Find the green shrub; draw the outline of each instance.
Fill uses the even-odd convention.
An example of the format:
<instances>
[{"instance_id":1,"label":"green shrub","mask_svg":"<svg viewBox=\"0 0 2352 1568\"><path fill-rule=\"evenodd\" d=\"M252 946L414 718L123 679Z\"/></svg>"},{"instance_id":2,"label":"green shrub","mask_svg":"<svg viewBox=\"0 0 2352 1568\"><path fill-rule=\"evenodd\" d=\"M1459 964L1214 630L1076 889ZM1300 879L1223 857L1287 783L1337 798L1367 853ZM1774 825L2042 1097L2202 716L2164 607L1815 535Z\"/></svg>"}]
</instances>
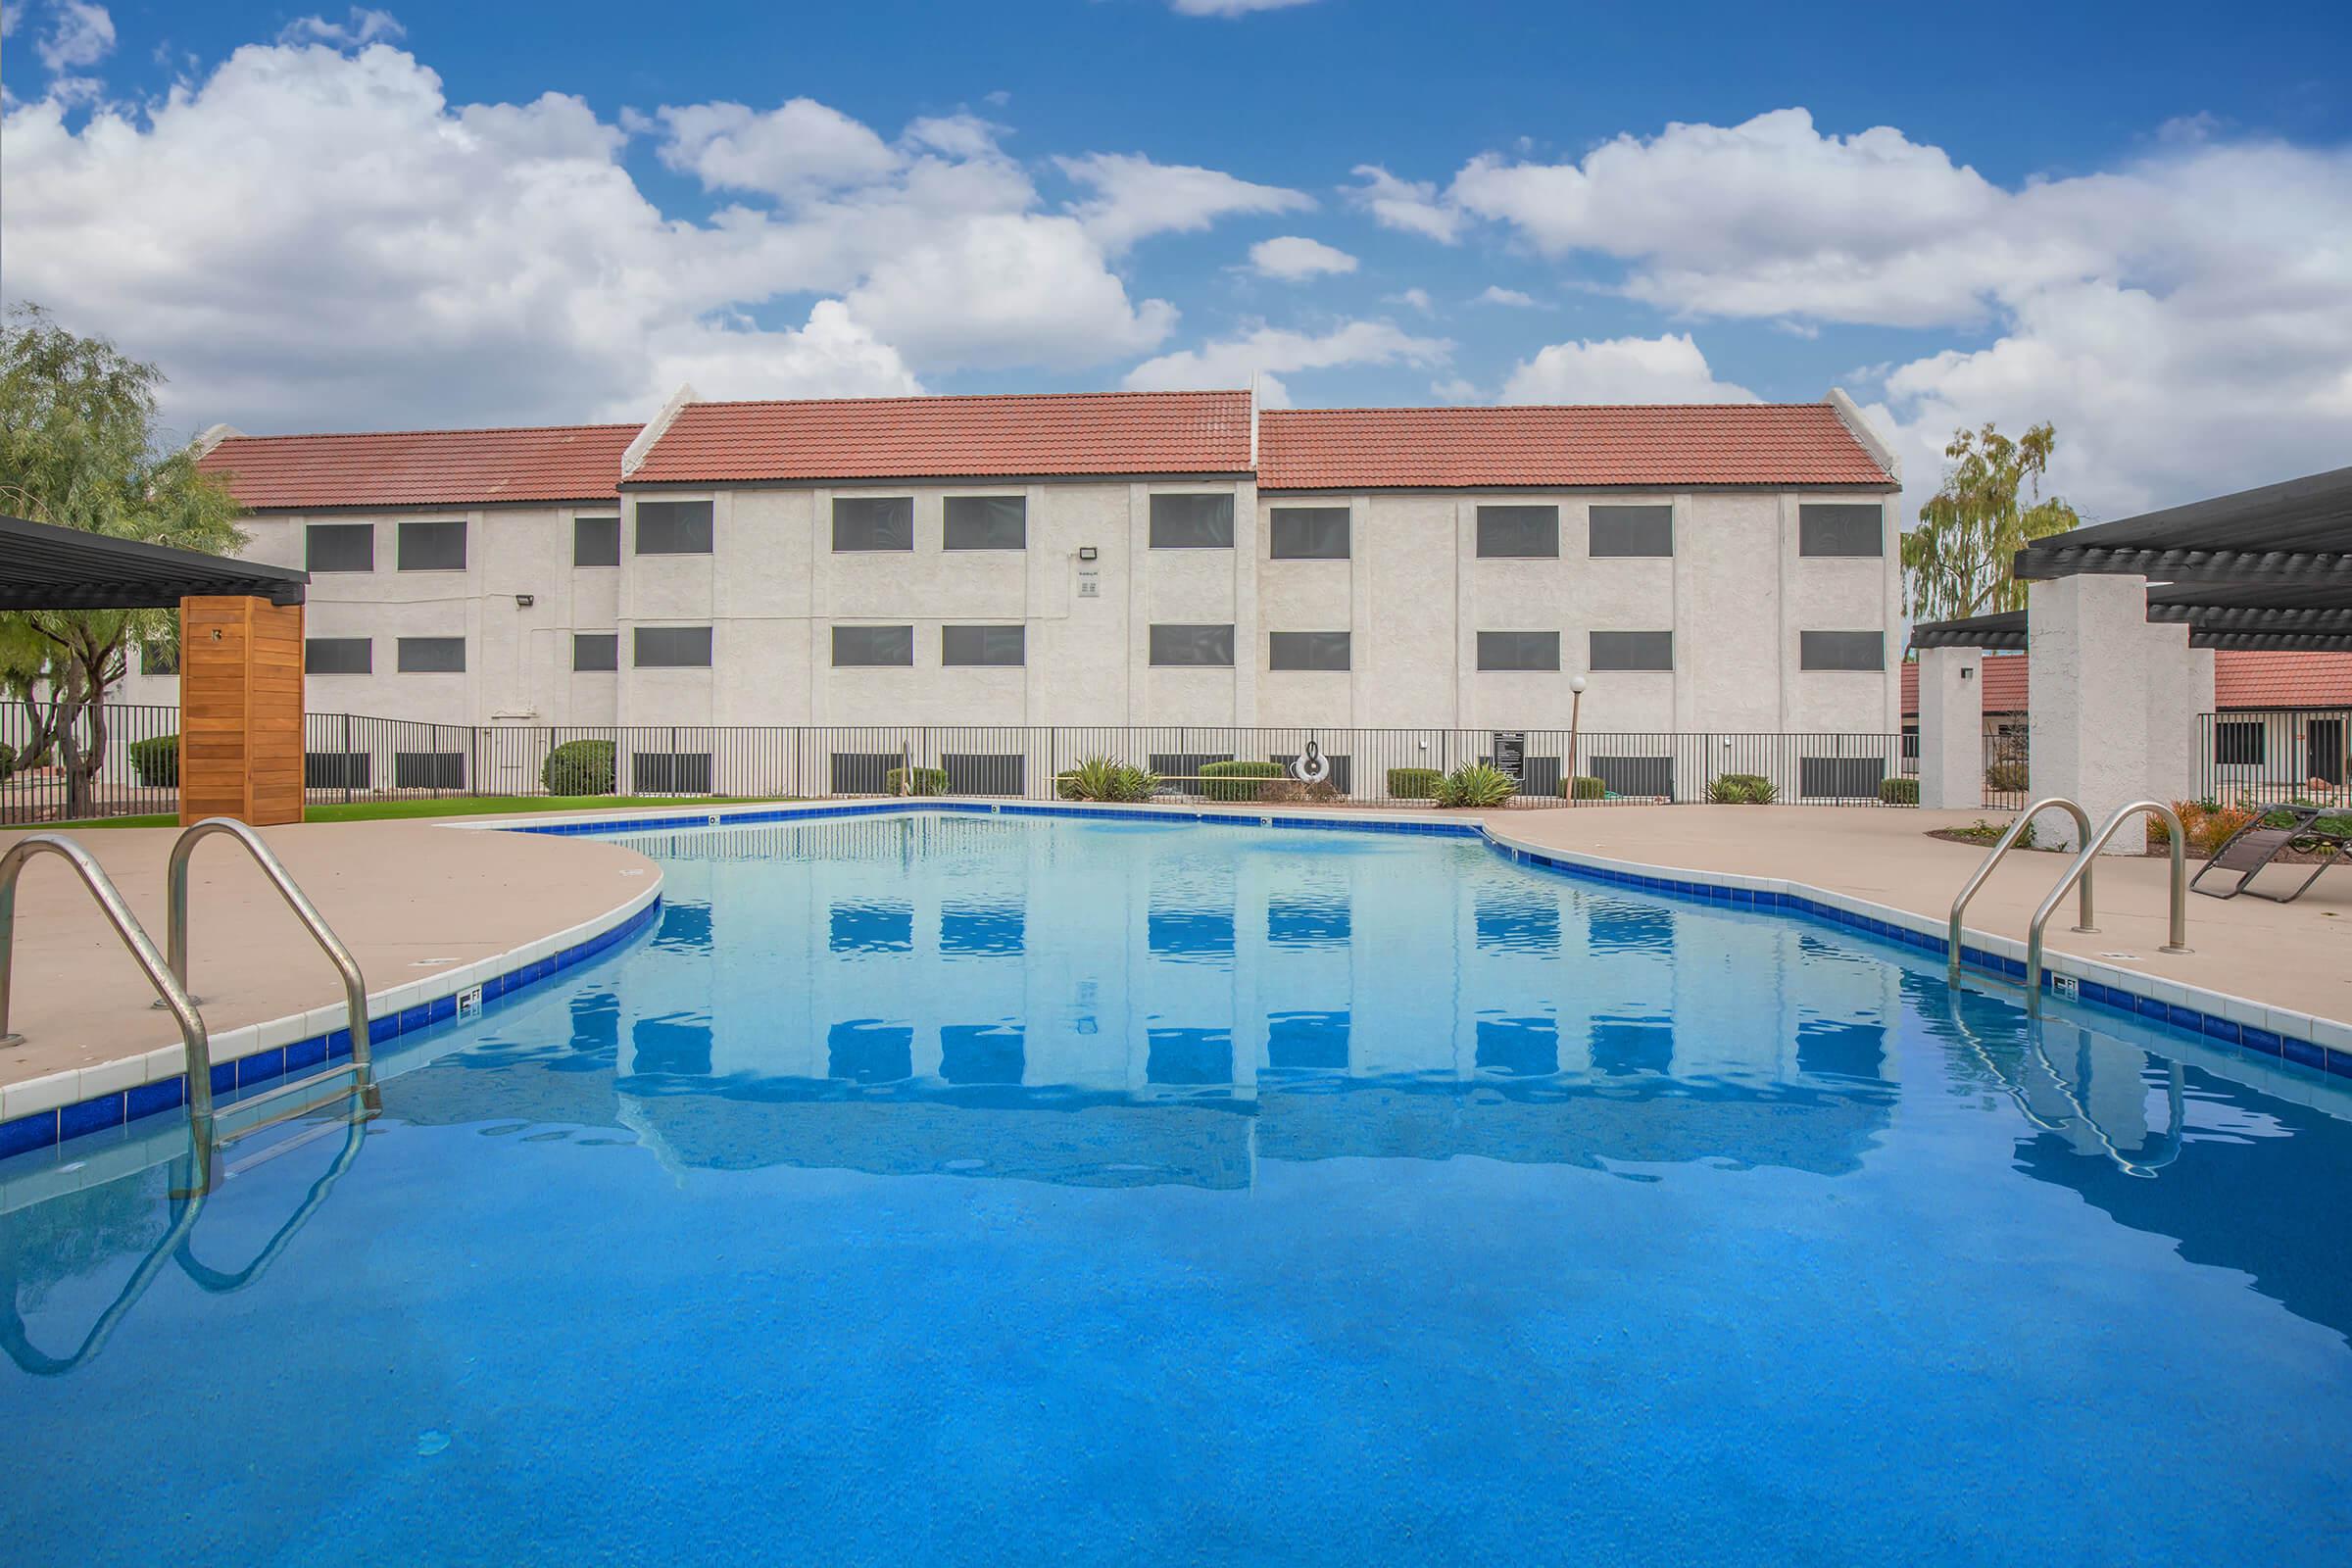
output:
<instances>
[{"instance_id":1,"label":"green shrub","mask_svg":"<svg viewBox=\"0 0 2352 1568\"><path fill-rule=\"evenodd\" d=\"M1232 760L1203 763L1199 768L1201 795L1207 800L1225 802L1250 802L1259 800L1264 786L1256 781L1284 779L1286 771L1282 765L1271 761Z\"/></svg>"},{"instance_id":2,"label":"green shrub","mask_svg":"<svg viewBox=\"0 0 2352 1568\"><path fill-rule=\"evenodd\" d=\"M1066 800L1116 803L1148 802L1161 784L1157 774L1102 756L1081 760L1076 766L1056 775L1056 796Z\"/></svg>"},{"instance_id":3,"label":"green shrub","mask_svg":"<svg viewBox=\"0 0 2352 1568\"><path fill-rule=\"evenodd\" d=\"M542 781L550 795L564 797L608 795L614 792L616 769L614 742L600 740L576 740L560 744L551 751L542 770Z\"/></svg>"},{"instance_id":4,"label":"green shrub","mask_svg":"<svg viewBox=\"0 0 2352 1568\"><path fill-rule=\"evenodd\" d=\"M1777 788L1764 776L1749 774L1724 774L1712 781L1708 787L1707 798L1712 804L1770 804L1777 799Z\"/></svg>"},{"instance_id":5,"label":"green shrub","mask_svg":"<svg viewBox=\"0 0 2352 1568\"><path fill-rule=\"evenodd\" d=\"M0 742L0 781L5 781L15 770L17 759L14 748L5 742Z\"/></svg>"},{"instance_id":6,"label":"green shrub","mask_svg":"<svg viewBox=\"0 0 2352 1568\"><path fill-rule=\"evenodd\" d=\"M2025 793L2030 787L2030 768L2027 760L2000 760L1990 765L1985 772L1985 785L1994 792L2013 793Z\"/></svg>"},{"instance_id":7,"label":"green shrub","mask_svg":"<svg viewBox=\"0 0 2352 1568\"><path fill-rule=\"evenodd\" d=\"M919 797L938 796L947 794L948 780L944 769L917 766L913 770L913 785L906 793ZM894 796L900 795L906 771L902 768L892 768L887 771L885 778L885 793Z\"/></svg>"},{"instance_id":8,"label":"green shrub","mask_svg":"<svg viewBox=\"0 0 2352 1568\"><path fill-rule=\"evenodd\" d=\"M1477 763L1460 766L1441 780L1435 795L1435 804L1442 808L1491 808L1506 805L1518 789L1517 782L1499 769L1489 764Z\"/></svg>"},{"instance_id":9,"label":"green shrub","mask_svg":"<svg viewBox=\"0 0 2352 1568\"><path fill-rule=\"evenodd\" d=\"M1576 775L1569 780L1566 794L1572 800L1598 800L1606 798L1606 791L1602 780L1597 777L1589 775Z\"/></svg>"},{"instance_id":10,"label":"green shrub","mask_svg":"<svg viewBox=\"0 0 2352 1568\"><path fill-rule=\"evenodd\" d=\"M127 749L129 758L140 784L149 787L177 787L179 776L178 754L178 735L172 734L158 736L132 743Z\"/></svg>"},{"instance_id":11,"label":"green shrub","mask_svg":"<svg viewBox=\"0 0 2352 1568\"><path fill-rule=\"evenodd\" d=\"M1425 800L1434 798L1445 775L1439 769L1419 767L1397 767L1389 769L1386 777L1387 789L1390 798L1405 800Z\"/></svg>"},{"instance_id":12,"label":"green shrub","mask_svg":"<svg viewBox=\"0 0 2352 1568\"><path fill-rule=\"evenodd\" d=\"M1918 806L1920 800L1918 779L1908 777L1888 777L1881 781L1878 790L1879 800L1885 804L1903 806Z\"/></svg>"}]
</instances>

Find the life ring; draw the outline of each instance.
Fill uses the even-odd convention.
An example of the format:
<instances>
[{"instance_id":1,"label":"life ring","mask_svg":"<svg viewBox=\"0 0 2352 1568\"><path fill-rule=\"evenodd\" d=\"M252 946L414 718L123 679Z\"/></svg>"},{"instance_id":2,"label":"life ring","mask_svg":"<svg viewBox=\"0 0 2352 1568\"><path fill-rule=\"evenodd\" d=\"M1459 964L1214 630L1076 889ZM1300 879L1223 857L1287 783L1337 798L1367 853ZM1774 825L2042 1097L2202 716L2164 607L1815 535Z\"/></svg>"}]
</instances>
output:
<instances>
[{"instance_id":1,"label":"life ring","mask_svg":"<svg viewBox=\"0 0 2352 1568\"><path fill-rule=\"evenodd\" d=\"M1296 781L1310 785L1325 782L1331 775L1331 762L1322 755L1318 742L1311 739L1306 742L1304 751L1290 763L1289 772Z\"/></svg>"}]
</instances>

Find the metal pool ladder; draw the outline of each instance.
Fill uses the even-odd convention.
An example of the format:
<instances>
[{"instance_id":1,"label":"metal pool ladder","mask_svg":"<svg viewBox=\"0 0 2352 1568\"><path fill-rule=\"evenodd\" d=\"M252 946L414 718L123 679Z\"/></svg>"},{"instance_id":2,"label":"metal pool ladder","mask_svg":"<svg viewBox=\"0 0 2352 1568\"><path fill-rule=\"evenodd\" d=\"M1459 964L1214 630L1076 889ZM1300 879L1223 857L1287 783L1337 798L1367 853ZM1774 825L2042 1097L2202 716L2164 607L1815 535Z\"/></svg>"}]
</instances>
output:
<instances>
[{"instance_id":1,"label":"metal pool ladder","mask_svg":"<svg viewBox=\"0 0 2352 1568\"><path fill-rule=\"evenodd\" d=\"M1948 925L1948 979L1955 984L1960 980L1963 964L1963 920L1965 909L2004 856L2017 844L2039 811L2058 808L2070 813L2079 827L2078 844L2087 847L2093 834L2086 810L2078 803L2065 797L2049 797L2035 801L2020 812L1959 893L1950 909ZM2081 871L2077 932L2094 932L2093 886L2088 859L2079 853Z\"/></svg>"},{"instance_id":2,"label":"metal pool ladder","mask_svg":"<svg viewBox=\"0 0 2352 1568\"><path fill-rule=\"evenodd\" d=\"M2129 803L2114 813L2094 837L2090 837L2034 914L2029 934L2025 980L2030 1013L2039 1014L2044 932L2047 921L2071 885L2082 883L2083 915L2086 922L2089 914L2088 875L2092 858L2125 822L2143 812L2155 814L2168 828L2170 855L2168 942L2158 951L2169 956L2192 953L2185 940L2185 834L2180 818L2170 806L2152 799Z\"/></svg>"}]
</instances>

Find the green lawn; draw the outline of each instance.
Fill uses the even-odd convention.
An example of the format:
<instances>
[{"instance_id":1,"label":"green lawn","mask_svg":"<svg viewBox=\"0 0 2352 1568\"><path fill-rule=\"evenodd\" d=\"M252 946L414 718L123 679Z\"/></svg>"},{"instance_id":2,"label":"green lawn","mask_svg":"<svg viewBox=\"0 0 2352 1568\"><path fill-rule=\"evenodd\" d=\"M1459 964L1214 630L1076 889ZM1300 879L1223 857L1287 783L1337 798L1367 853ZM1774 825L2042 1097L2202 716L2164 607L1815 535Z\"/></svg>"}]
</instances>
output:
<instances>
[{"instance_id":1,"label":"green lawn","mask_svg":"<svg viewBox=\"0 0 2352 1568\"><path fill-rule=\"evenodd\" d=\"M514 798L496 797L453 797L318 805L306 807L306 822L339 822L500 813L527 814L567 811L667 808L685 810L714 807L793 801L797 796L741 799L612 796ZM172 826L178 822L175 814L160 813L25 825L45 832Z\"/></svg>"}]
</instances>

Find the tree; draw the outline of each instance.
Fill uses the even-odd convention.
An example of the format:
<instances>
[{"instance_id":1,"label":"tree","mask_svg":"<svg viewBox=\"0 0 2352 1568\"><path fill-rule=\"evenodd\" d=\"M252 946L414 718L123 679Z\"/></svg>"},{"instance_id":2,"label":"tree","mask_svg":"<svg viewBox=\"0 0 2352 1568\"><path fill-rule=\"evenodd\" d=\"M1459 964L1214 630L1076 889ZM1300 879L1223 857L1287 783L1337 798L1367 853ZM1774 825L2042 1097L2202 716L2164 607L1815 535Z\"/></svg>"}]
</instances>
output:
<instances>
[{"instance_id":1,"label":"tree","mask_svg":"<svg viewBox=\"0 0 2352 1568\"><path fill-rule=\"evenodd\" d=\"M1951 463L1938 492L1922 507L1920 526L1902 537L1908 613L1916 620L1943 620L2023 608L2026 592L2012 576L2013 558L2028 542L2077 527L2081 519L2060 497L2041 498L2040 484L2055 445L2054 427L2045 420L2014 442L1987 423L1980 431L1959 430L1944 453Z\"/></svg>"},{"instance_id":2,"label":"tree","mask_svg":"<svg viewBox=\"0 0 2352 1568\"><path fill-rule=\"evenodd\" d=\"M168 443L158 425L156 391L164 379L155 366L132 361L104 339L77 337L36 307L21 305L0 323L0 511L56 526L209 553L231 554L246 542L233 522L240 510L223 483L198 470L193 451ZM0 613L0 699L23 707L28 735L20 755L28 762L51 757L67 773L69 814L86 814L108 741L103 696L125 672L127 651L135 642L175 640L177 616L171 611L40 610Z\"/></svg>"}]
</instances>

